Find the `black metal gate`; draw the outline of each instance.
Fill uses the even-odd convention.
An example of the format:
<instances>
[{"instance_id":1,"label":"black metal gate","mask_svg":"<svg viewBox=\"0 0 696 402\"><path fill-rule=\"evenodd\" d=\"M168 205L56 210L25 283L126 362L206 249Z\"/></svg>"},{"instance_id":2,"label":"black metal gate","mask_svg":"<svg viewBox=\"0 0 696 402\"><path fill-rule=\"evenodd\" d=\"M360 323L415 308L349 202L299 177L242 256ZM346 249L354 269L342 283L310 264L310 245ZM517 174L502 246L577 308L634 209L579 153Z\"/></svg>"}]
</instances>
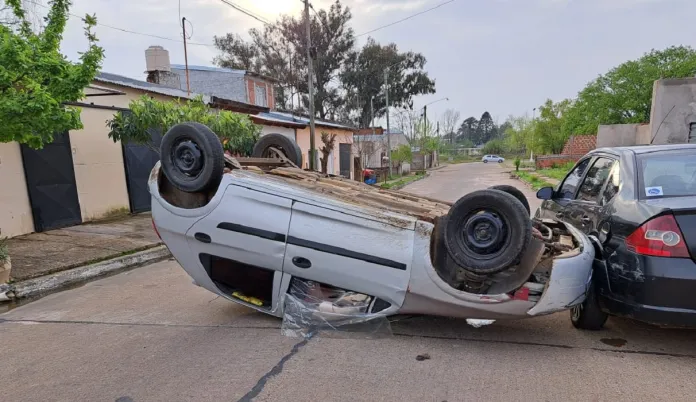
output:
<instances>
[{"instance_id":1,"label":"black metal gate","mask_svg":"<svg viewBox=\"0 0 696 402\"><path fill-rule=\"evenodd\" d=\"M339 143L339 155L340 175L350 179L351 163L351 144Z\"/></svg>"},{"instance_id":2,"label":"black metal gate","mask_svg":"<svg viewBox=\"0 0 696 402\"><path fill-rule=\"evenodd\" d=\"M35 231L39 232L79 224L82 220L77 191L70 141L68 133L56 134L52 143L45 145L43 149L34 150L22 144L21 151L27 186L34 221Z\"/></svg>"},{"instance_id":3,"label":"black metal gate","mask_svg":"<svg viewBox=\"0 0 696 402\"><path fill-rule=\"evenodd\" d=\"M130 208L132 213L146 212L151 210L151 200L148 188L148 180L152 169L159 159L159 154L149 146L130 143L123 143L123 153ZM162 137L160 130L150 130L152 144L159 149Z\"/></svg>"}]
</instances>

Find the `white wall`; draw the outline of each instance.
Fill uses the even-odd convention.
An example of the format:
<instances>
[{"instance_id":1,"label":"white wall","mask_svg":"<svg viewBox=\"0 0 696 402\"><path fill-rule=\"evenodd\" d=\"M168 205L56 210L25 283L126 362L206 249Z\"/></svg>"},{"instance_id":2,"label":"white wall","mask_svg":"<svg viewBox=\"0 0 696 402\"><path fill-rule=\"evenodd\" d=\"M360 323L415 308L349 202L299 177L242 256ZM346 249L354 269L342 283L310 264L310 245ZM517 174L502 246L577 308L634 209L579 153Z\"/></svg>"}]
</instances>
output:
<instances>
[{"instance_id":1,"label":"white wall","mask_svg":"<svg viewBox=\"0 0 696 402\"><path fill-rule=\"evenodd\" d=\"M34 231L34 224L28 195L22 158L19 144L15 142L8 143L0 143L0 238L7 237L11 237L32 232Z\"/></svg>"},{"instance_id":2,"label":"white wall","mask_svg":"<svg viewBox=\"0 0 696 402\"><path fill-rule=\"evenodd\" d=\"M295 129L293 128L280 127L276 126L272 126L262 125L261 136L268 134L275 133L281 134L293 140L296 140L295 135Z\"/></svg>"}]
</instances>

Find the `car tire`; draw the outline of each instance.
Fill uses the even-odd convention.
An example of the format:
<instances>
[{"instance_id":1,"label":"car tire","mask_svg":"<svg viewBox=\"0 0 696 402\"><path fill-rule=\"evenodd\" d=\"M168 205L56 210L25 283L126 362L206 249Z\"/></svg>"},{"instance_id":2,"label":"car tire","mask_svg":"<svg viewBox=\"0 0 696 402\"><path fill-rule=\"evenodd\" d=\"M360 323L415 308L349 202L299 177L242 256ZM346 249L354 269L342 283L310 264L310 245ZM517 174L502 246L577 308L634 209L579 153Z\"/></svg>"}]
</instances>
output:
<instances>
[{"instance_id":1,"label":"car tire","mask_svg":"<svg viewBox=\"0 0 696 402\"><path fill-rule=\"evenodd\" d=\"M531 209L527 198L520 190L513 186L509 185L497 185L489 188L505 192L515 197L519 201L521 202L529 214L531 214Z\"/></svg>"},{"instance_id":2,"label":"car tire","mask_svg":"<svg viewBox=\"0 0 696 402\"><path fill-rule=\"evenodd\" d=\"M503 160L499 159L498 162L499 163L503 163Z\"/></svg>"},{"instance_id":3,"label":"car tire","mask_svg":"<svg viewBox=\"0 0 696 402\"><path fill-rule=\"evenodd\" d=\"M173 125L162 138L160 149L161 166L166 177L175 187L182 191L191 193L203 191L216 187L221 181L224 169L224 151L221 143L217 135L205 125L194 122L188 122Z\"/></svg>"},{"instance_id":4,"label":"car tire","mask_svg":"<svg viewBox=\"0 0 696 402\"><path fill-rule=\"evenodd\" d=\"M601 310L595 290L594 284L591 284L585 299L582 303L571 308L570 311L571 322L575 328L586 330L601 330L608 318L608 314Z\"/></svg>"},{"instance_id":5,"label":"car tire","mask_svg":"<svg viewBox=\"0 0 696 402\"><path fill-rule=\"evenodd\" d=\"M488 163L488 160L483 160L483 163Z\"/></svg>"},{"instance_id":6,"label":"car tire","mask_svg":"<svg viewBox=\"0 0 696 402\"><path fill-rule=\"evenodd\" d=\"M449 255L463 269L481 275L495 274L518 264L521 257L530 242L532 225L529 214L522 204L513 196L505 192L492 189L474 191L459 199L449 210L444 239Z\"/></svg>"},{"instance_id":7,"label":"car tire","mask_svg":"<svg viewBox=\"0 0 696 402\"><path fill-rule=\"evenodd\" d=\"M302 163L302 153L295 141L281 134L275 133L264 135L257 141L253 148L252 157L263 158L271 157L269 150L271 148L276 148L282 151L288 159L296 165L300 166Z\"/></svg>"}]
</instances>

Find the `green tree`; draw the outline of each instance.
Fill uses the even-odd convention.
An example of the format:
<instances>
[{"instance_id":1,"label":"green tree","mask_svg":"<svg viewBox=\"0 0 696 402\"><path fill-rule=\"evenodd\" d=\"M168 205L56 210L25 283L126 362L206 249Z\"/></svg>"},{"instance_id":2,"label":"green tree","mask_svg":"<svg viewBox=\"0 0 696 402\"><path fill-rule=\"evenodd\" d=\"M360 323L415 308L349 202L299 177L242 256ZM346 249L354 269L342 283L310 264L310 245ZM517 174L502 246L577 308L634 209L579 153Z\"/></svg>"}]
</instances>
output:
<instances>
[{"instance_id":1,"label":"green tree","mask_svg":"<svg viewBox=\"0 0 696 402\"><path fill-rule=\"evenodd\" d=\"M502 134L506 149L512 153L524 153L533 146L534 121L527 116L521 116L517 117L513 116L509 116L506 122L500 127L508 126Z\"/></svg>"},{"instance_id":2,"label":"green tree","mask_svg":"<svg viewBox=\"0 0 696 402\"><path fill-rule=\"evenodd\" d=\"M243 68L270 75L281 80L276 92L278 105L283 105L287 107L291 96L295 93L302 95L303 106L308 108L307 55L306 26L304 17L299 18L284 15L274 22L265 26L263 30L251 29L249 33L252 41L246 42L237 35L231 34L215 38L215 45L222 52L212 61L221 67ZM336 118L344 103L344 97L340 96L337 86L331 82L338 78L339 73L355 43L354 32L349 25L352 15L349 9L336 0L328 10L321 9L310 16L310 27L312 42L311 54L314 61L315 109L320 118Z\"/></svg>"},{"instance_id":3,"label":"green tree","mask_svg":"<svg viewBox=\"0 0 696 402\"><path fill-rule=\"evenodd\" d=\"M560 102L555 103L549 99L543 105L539 107L539 116L535 123L531 141L528 141L528 147L539 153L559 154L562 150L566 141L569 137L568 131L565 127L566 121L566 115L572 104L570 100L566 99Z\"/></svg>"},{"instance_id":4,"label":"green tree","mask_svg":"<svg viewBox=\"0 0 696 402\"><path fill-rule=\"evenodd\" d=\"M239 114L223 110L211 110L199 97L193 100L168 102L159 101L144 95L138 99L131 101L129 105L130 112L117 112L113 118L107 121L107 125L110 129L109 137L114 141L131 142L147 145L158 151L151 142L150 131L159 129L163 134L176 124L186 122L198 122L206 125L220 137L224 149L232 154L245 155L250 155L260 134L260 126L254 125L247 115Z\"/></svg>"},{"instance_id":5,"label":"green tree","mask_svg":"<svg viewBox=\"0 0 696 402\"><path fill-rule=\"evenodd\" d=\"M696 51L689 46L674 46L661 50L652 50L636 60L626 62L612 69L589 83L579 94L566 113L566 121L563 129L566 136L573 134L596 134L599 124L616 124L649 122L650 116L653 85L654 81L663 78L672 78L693 77L696 73Z\"/></svg>"},{"instance_id":6,"label":"green tree","mask_svg":"<svg viewBox=\"0 0 696 402\"><path fill-rule=\"evenodd\" d=\"M479 138L477 136L478 124L478 120L474 117L469 117L463 121L457 133L457 141L459 142L468 140L475 144L479 144L475 141Z\"/></svg>"},{"instance_id":7,"label":"green tree","mask_svg":"<svg viewBox=\"0 0 696 402\"><path fill-rule=\"evenodd\" d=\"M99 69L103 58L103 49L96 45L97 39L91 30L96 24L96 16L84 16L85 34L89 43L87 51L81 54L79 62L70 62L59 51L71 3L69 0L51 0L50 9L45 19L45 28L39 33L34 32L22 6L22 0L5 0L18 22L15 26L0 25L0 128L0 142L18 141L34 148L42 148L44 144L52 142L54 134L82 128L79 108L66 106L66 102L76 102L84 97L84 88L91 83Z\"/></svg>"},{"instance_id":8,"label":"green tree","mask_svg":"<svg viewBox=\"0 0 696 402\"><path fill-rule=\"evenodd\" d=\"M424 69L427 60L421 53L407 52L399 52L397 45L393 43L384 46L378 43L372 38L368 38L362 49L349 52L343 71L339 76L343 87L347 92L347 111L357 116L356 120L360 127L369 127L371 122L370 98L373 99L375 119L386 115L386 88L384 84L384 69L391 66L388 70L389 88L389 98L391 107L412 109L413 105L413 97L417 95L435 93L435 83Z\"/></svg>"},{"instance_id":9,"label":"green tree","mask_svg":"<svg viewBox=\"0 0 696 402\"><path fill-rule=\"evenodd\" d=\"M499 139L494 139L489 141L484 145L483 149L483 153L486 154L501 154L504 152L505 148L505 144L503 140Z\"/></svg>"},{"instance_id":10,"label":"green tree","mask_svg":"<svg viewBox=\"0 0 696 402\"><path fill-rule=\"evenodd\" d=\"M405 162L412 162L412 157L413 159L411 147L405 144L398 147L391 152L392 161L396 162L398 164Z\"/></svg>"},{"instance_id":11,"label":"green tree","mask_svg":"<svg viewBox=\"0 0 696 402\"><path fill-rule=\"evenodd\" d=\"M485 143L497 137L497 129L495 124L489 112L485 111L481 117L478 123L475 142L480 143Z\"/></svg>"}]
</instances>

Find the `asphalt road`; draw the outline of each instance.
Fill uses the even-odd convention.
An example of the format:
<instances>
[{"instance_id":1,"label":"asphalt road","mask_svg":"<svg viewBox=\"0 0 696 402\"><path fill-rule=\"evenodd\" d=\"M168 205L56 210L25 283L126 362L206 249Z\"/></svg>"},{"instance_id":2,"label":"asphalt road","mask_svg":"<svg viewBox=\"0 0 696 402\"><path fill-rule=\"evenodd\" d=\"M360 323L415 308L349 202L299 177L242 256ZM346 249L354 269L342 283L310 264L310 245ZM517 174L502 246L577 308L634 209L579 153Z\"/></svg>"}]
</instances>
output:
<instances>
[{"instance_id":1,"label":"asphalt road","mask_svg":"<svg viewBox=\"0 0 696 402\"><path fill-rule=\"evenodd\" d=\"M620 319L609 319L605 331L583 332L572 328L567 313L525 320L499 322L476 330L461 320L425 317L405 317L392 323L393 337L375 340L320 337L302 341L280 335L280 321L219 298L194 285L175 261L165 261L51 295L0 315L0 376L3 380L1 400L42 401L46 400L93 401L407 401L500 401L521 400L574 401L693 400L696 384L693 380L696 364L695 331L660 329ZM453 199L468 191L506 180L501 167L472 164L446 167L407 189ZM416 356L426 354L431 358L419 361Z\"/></svg>"}]
</instances>

